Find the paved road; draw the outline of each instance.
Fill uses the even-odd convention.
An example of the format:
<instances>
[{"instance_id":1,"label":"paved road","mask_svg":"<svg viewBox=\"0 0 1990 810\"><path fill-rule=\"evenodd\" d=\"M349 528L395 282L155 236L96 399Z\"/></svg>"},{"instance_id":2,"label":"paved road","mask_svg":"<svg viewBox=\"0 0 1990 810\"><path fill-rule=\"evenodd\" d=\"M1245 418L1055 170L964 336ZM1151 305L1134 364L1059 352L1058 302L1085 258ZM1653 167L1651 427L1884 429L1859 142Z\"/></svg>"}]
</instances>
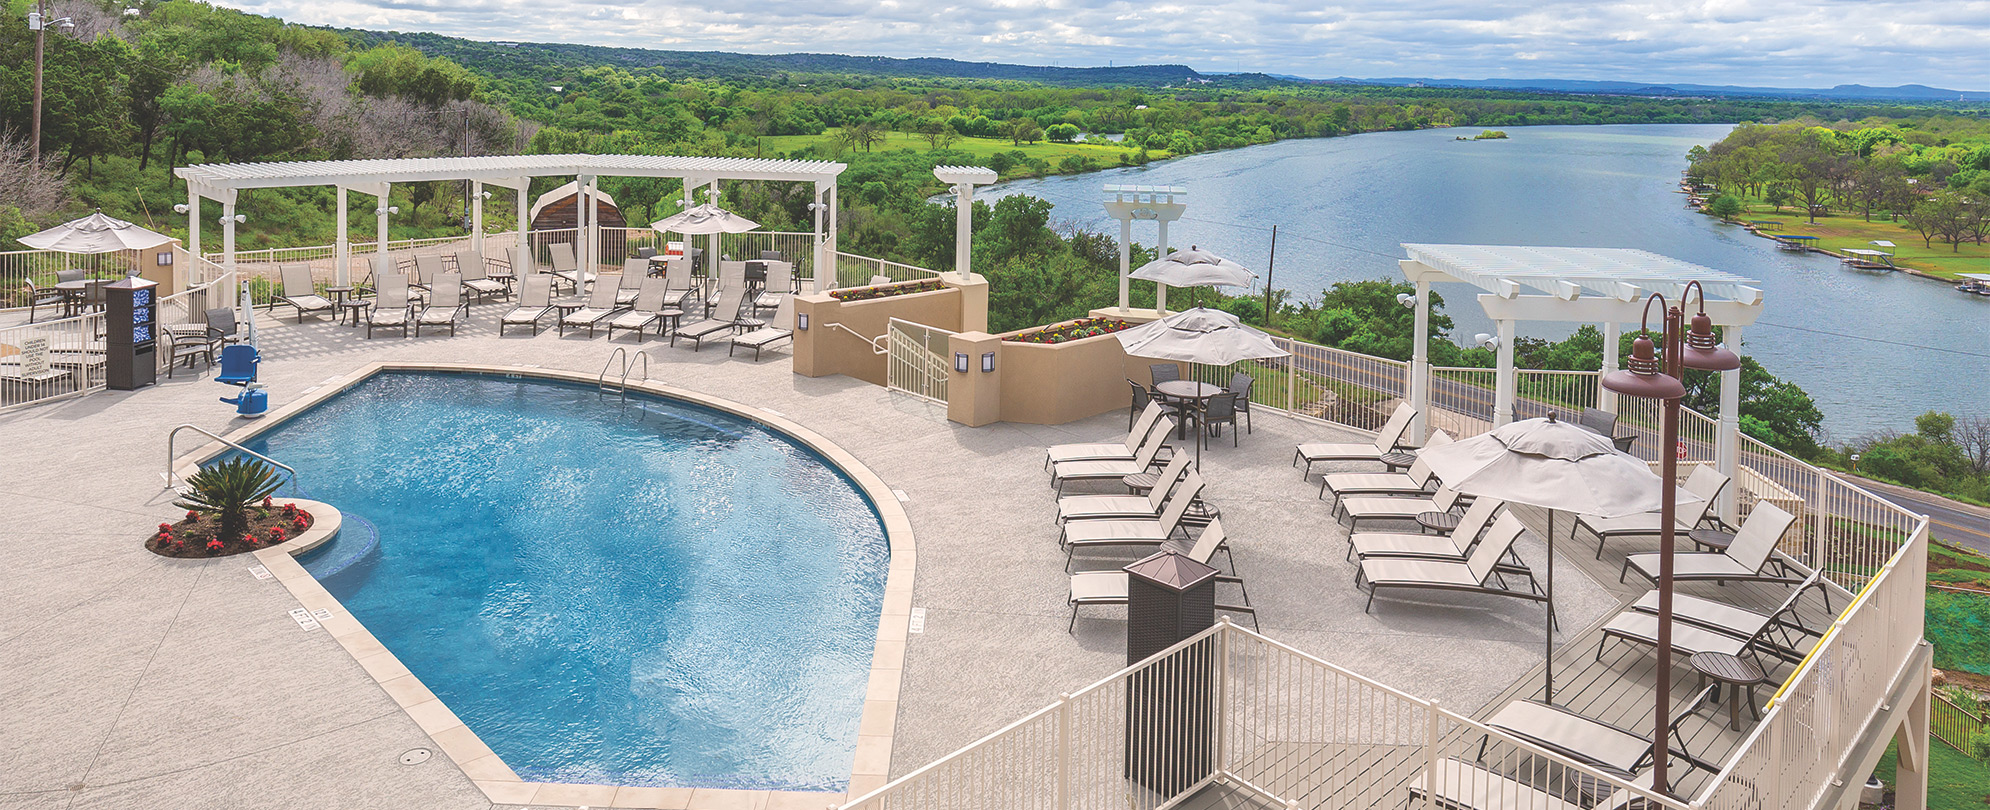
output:
<instances>
[{"instance_id":1,"label":"paved road","mask_svg":"<svg viewBox=\"0 0 1990 810\"><path fill-rule=\"evenodd\" d=\"M1966 504L1939 496L1858 477L1847 476L1861 486L1911 511L1928 515L1930 519L1931 536L1990 555L1990 509Z\"/></svg>"}]
</instances>

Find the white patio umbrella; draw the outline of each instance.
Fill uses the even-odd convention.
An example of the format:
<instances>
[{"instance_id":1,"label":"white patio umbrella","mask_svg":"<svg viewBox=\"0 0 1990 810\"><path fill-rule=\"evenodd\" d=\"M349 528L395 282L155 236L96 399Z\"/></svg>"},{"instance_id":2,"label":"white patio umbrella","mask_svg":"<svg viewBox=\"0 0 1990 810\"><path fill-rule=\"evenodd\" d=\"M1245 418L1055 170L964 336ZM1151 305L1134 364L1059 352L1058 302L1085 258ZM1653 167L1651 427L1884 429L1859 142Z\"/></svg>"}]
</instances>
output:
<instances>
[{"instance_id":1,"label":"white patio umbrella","mask_svg":"<svg viewBox=\"0 0 1990 810\"><path fill-rule=\"evenodd\" d=\"M31 248L77 254L97 254L127 250L140 250L159 246L174 241L172 237L155 232L126 221L115 219L98 212L19 239L21 243Z\"/></svg>"},{"instance_id":2,"label":"white patio umbrella","mask_svg":"<svg viewBox=\"0 0 1990 810\"><path fill-rule=\"evenodd\" d=\"M1553 560L1556 511L1567 511L1604 517L1621 517L1660 509L1665 483L1644 460L1616 450L1609 438L1551 416L1517 421L1480 435L1418 453L1436 478L1458 493L1549 509L1548 556L1545 581L1548 610L1546 697L1553 701ZM1700 500L1681 489L1678 496L1682 502Z\"/></svg>"},{"instance_id":3,"label":"white patio umbrella","mask_svg":"<svg viewBox=\"0 0 1990 810\"><path fill-rule=\"evenodd\" d=\"M1256 279L1256 275L1236 262L1221 257L1192 245L1188 250L1174 252L1142 266L1129 274L1129 278L1153 281L1163 285L1175 287L1225 286L1248 287ZM1157 292L1157 307L1164 307L1165 295Z\"/></svg>"},{"instance_id":4,"label":"white patio umbrella","mask_svg":"<svg viewBox=\"0 0 1990 810\"><path fill-rule=\"evenodd\" d=\"M660 232L671 232L689 235L698 235L728 233L741 233L751 231L759 227L758 223L721 208L712 203L703 203L653 223L651 227Z\"/></svg>"},{"instance_id":5,"label":"white patio umbrella","mask_svg":"<svg viewBox=\"0 0 1990 810\"><path fill-rule=\"evenodd\" d=\"M1268 334L1243 324L1236 316L1224 311L1198 307L1118 332L1116 336L1127 354L1140 357L1191 362L1207 365L1228 365L1241 361L1289 356L1290 352L1279 347Z\"/></svg>"}]
</instances>

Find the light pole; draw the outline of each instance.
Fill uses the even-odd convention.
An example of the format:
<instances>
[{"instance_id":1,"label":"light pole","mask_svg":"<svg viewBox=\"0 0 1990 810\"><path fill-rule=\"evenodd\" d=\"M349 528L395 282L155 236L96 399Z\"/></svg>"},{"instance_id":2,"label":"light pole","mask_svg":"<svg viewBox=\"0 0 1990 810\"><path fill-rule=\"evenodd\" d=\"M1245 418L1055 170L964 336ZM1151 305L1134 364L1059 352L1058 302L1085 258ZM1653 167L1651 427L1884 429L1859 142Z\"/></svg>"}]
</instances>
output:
<instances>
[{"instance_id":1,"label":"light pole","mask_svg":"<svg viewBox=\"0 0 1990 810\"><path fill-rule=\"evenodd\" d=\"M50 21L47 17L45 0L38 0L36 9L28 14L29 28L36 36L31 129L31 156L38 166L40 158L41 122L42 118L44 54L46 27L52 23L66 31L74 29L75 25L71 18L66 17Z\"/></svg>"},{"instance_id":2,"label":"light pole","mask_svg":"<svg viewBox=\"0 0 1990 810\"><path fill-rule=\"evenodd\" d=\"M1679 306L1670 306L1662 295L1654 293L1647 299L1641 333L1634 341L1632 355L1624 369L1604 376L1600 385L1621 395L1661 399L1662 403L1662 499L1659 555L1657 653L1653 742L1653 787L1669 795L1668 766L1673 611L1675 519L1677 508L1678 425L1685 369L1727 371L1740 368L1740 357L1719 344L1705 310L1705 292L1695 280L1682 291ZM1651 303L1658 302L1663 310L1662 330L1656 348L1648 330ZM1696 290L1699 294L1699 309L1692 319L1690 332L1686 331L1683 308Z\"/></svg>"}]
</instances>

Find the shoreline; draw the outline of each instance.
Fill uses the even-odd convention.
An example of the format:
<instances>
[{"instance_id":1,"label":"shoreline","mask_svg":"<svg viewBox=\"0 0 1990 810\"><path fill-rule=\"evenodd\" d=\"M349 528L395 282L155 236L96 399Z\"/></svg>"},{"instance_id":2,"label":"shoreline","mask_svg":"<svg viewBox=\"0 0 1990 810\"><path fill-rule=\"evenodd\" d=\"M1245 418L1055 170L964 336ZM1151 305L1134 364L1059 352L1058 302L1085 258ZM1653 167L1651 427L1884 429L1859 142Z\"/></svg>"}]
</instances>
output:
<instances>
[{"instance_id":1,"label":"shoreline","mask_svg":"<svg viewBox=\"0 0 1990 810\"><path fill-rule=\"evenodd\" d=\"M1737 226L1758 237L1776 242L1775 236L1764 231L1752 224L1715 217L1704 210L1705 200L1695 193L1682 188L1679 192L1688 195L1688 204L1697 212L1724 224ZM1889 272L1898 272L1919 278L1948 285L1957 284L1956 280L1905 265L1895 264ZM1823 254L1844 261L1845 255L1827 248L1808 246L1805 252Z\"/></svg>"}]
</instances>

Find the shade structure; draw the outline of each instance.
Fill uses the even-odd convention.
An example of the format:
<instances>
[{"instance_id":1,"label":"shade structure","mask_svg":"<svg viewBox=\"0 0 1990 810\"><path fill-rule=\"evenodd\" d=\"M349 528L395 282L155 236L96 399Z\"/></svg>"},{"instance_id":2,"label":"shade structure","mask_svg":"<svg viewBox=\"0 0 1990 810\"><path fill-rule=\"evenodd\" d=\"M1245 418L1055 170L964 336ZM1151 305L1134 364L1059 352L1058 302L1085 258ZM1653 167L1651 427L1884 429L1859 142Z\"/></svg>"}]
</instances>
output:
<instances>
[{"instance_id":1,"label":"shade structure","mask_svg":"<svg viewBox=\"0 0 1990 810\"><path fill-rule=\"evenodd\" d=\"M21 243L31 248L76 254L97 254L128 250L148 249L173 242L173 237L158 233L131 223L104 215L100 212L18 239Z\"/></svg>"},{"instance_id":2,"label":"shade structure","mask_svg":"<svg viewBox=\"0 0 1990 810\"><path fill-rule=\"evenodd\" d=\"M1544 565L1548 615L1545 674L1546 698L1553 699L1553 566L1556 512L1564 510L1610 518L1660 510L1666 483L1644 460L1616 450L1609 438L1551 416L1513 422L1484 434L1419 452L1419 457L1438 480L1459 493L1549 509L1548 558ZM1682 490L1677 495L1683 501L1699 499Z\"/></svg>"},{"instance_id":3,"label":"shade structure","mask_svg":"<svg viewBox=\"0 0 1990 810\"><path fill-rule=\"evenodd\" d=\"M651 227L660 232L669 232L690 235L702 235L726 233L741 233L751 231L759 227L758 223L721 208L711 203L703 203L653 223Z\"/></svg>"},{"instance_id":4,"label":"shade structure","mask_svg":"<svg viewBox=\"0 0 1990 810\"><path fill-rule=\"evenodd\" d=\"M1234 286L1247 287L1255 281L1256 275L1238 263L1192 246L1189 250L1175 252L1146 264L1129 274L1129 278L1153 281L1176 287L1209 286Z\"/></svg>"},{"instance_id":5,"label":"shade structure","mask_svg":"<svg viewBox=\"0 0 1990 810\"><path fill-rule=\"evenodd\" d=\"M1119 332L1115 335L1128 355L1157 359L1182 361L1221 366L1243 361L1289 356L1290 352L1280 348L1268 334L1245 325L1235 316L1223 311L1199 307L1181 312Z\"/></svg>"}]
</instances>

